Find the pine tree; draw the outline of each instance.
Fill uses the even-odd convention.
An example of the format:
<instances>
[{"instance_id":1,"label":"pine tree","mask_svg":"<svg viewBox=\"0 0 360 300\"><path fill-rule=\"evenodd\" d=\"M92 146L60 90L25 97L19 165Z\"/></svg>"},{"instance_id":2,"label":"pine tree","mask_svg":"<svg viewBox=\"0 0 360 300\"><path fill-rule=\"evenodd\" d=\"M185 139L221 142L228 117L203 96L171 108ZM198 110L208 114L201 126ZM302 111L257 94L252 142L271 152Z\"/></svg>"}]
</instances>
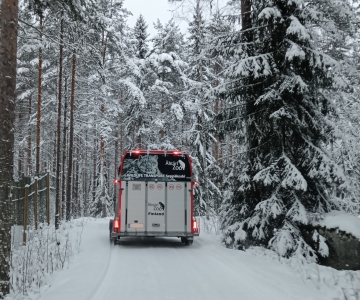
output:
<instances>
[{"instance_id":1,"label":"pine tree","mask_svg":"<svg viewBox=\"0 0 360 300\"><path fill-rule=\"evenodd\" d=\"M147 40L149 36L147 32L148 25L146 24L145 20L142 15L140 15L136 22L136 24L134 28L134 35L138 42L136 49L136 54L138 58L143 59L145 58L147 53L149 50L148 43L147 45Z\"/></svg>"},{"instance_id":2,"label":"pine tree","mask_svg":"<svg viewBox=\"0 0 360 300\"><path fill-rule=\"evenodd\" d=\"M137 120L141 119L143 135L142 145L149 149L170 149L181 148L183 144L182 136L179 134L184 113L181 103L181 93L184 87L183 78L185 76L184 71L186 64L184 60L182 51L183 37L173 19L166 24L162 25L159 20L155 26L158 32L153 41L153 53L147 57L145 62L146 74L141 80L141 89L146 100L146 103L138 103L143 105L143 109L139 111L134 110L134 106L132 106L133 111L129 115L137 115Z\"/></svg>"},{"instance_id":3,"label":"pine tree","mask_svg":"<svg viewBox=\"0 0 360 300\"><path fill-rule=\"evenodd\" d=\"M193 158L194 173L199 183L195 190L195 204L197 213L202 215L205 213L207 218L216 215L218 206L214 204L221 198L221 193L214 181L220 171L212 154L212 149L216 141L212 134L214 114L212 101L206 98L215 80L214 67L213 60L206 50L208 38L206 23L203 17L203 10L199 0L198 0L194 8L193 18L189 25L189 33L188 44L186 48L186 58L189 66L186 71L187 76L186 85L183 96L187 125L193 130L187 130L187 139L190 143L188 147L190 153Z\"/></svg>"},{"instance_id":4,"label":"pine tree","mask_svg":"<svg viewBox=\"0 0 360 300\"><path fill-rule=\"evenodd\" d=\"M239 172L233 197L224 204L223 224L225 229L224 241L228 247L245 248L251 245L261 245L275 250L279 255L287 257L297 254L315 262L322 249L312 249L303 239L300 227L308 223L316 214L327 212L334 207L329 193L334 187L343 184L345 179L341 170L332 160L326 149L333 137L334 128L327 115L330 100L324 91L336 87L339 63L328 55L315 49L309 27L332 22L318 10L317 3L308 4L303 1L272 1L262 0L252 4L251 18L244 29L220 41L217 50L223 54L230 54L234 59L226 72L229 79L222 88L222 96L230 99L238 104L232 109L231 118L238 119L227 129L244 131L247 148L242 155L243 165Z\"/></svg>"}]
</instances>

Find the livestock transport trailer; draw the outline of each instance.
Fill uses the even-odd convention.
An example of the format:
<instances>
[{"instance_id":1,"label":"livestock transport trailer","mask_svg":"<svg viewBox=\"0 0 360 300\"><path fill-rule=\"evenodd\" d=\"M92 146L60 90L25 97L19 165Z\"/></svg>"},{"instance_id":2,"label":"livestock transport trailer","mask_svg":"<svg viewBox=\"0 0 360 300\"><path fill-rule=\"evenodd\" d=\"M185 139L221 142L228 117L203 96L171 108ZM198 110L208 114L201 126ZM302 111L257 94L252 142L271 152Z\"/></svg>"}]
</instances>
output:
<instances>
[{"instance_id":1,"label":"livestock transport trailer","mask_svg":"<svg viewBox=\"0 0 360 300\"><path fill-rule=\"evenodd\" d=\"M187 153L175 150L171 151L155 150L132 150L124 153L119 170L119 178L116 182L117 196L115 207L115 218L109 223L110 235L110 241L117 245L121 237L178 237L187 245L191 245L195 236L199 236L199 224L194 217L194 187L197 183L192 178L192 161Z\"/></svg>"}]
</instances>

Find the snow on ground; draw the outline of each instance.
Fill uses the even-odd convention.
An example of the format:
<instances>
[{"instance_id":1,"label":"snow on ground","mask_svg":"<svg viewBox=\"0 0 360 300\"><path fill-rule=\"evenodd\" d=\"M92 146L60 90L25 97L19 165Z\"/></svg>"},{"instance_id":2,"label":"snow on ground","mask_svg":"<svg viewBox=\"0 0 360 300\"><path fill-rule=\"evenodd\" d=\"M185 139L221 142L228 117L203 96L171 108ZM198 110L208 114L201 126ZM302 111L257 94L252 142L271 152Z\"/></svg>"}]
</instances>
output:
<instances>
[{"instance_id":1,"label":"snow on ground","mask_svg":"<svg viewBox=\"0 0 360 300\"><path fill-rule=\"evenodd\" d=\"M341 230L351 234L356 237L360 239L360 214L358 217L354 216L342 211L330 211L332 212L322 214L323 218L323 219L318 221L314 224L322 226L328 228L338 228Z\"/></svg>"},{"instance_id":2,"label":"snow on ground","mask_svg":"<svg viewBox=\"0 0 360 300\"><path fill-rule=\"evenodd\" d=\"M316 300L343 299L339 295L339 291L334 289L330 286L322 284L315 284L311 278L306 278L291 266L269 258L264 252L260 255L252 250L246 252L226 249L221 245L219 236L210 235L202 232L200 237L196 238L192 246L186 246L176 238L124 238L120 245L110 245L108 235L108 219L88 219L84 228L81 239L80 253L75 254L68 267L52 275L48 281L48 285L41 288L40 294L34 294L27 299L54 300L96 300L111 299L134 300L175 300L179 299L214 300L240 299L245 300Z\"/></svg>"}]
</instances>

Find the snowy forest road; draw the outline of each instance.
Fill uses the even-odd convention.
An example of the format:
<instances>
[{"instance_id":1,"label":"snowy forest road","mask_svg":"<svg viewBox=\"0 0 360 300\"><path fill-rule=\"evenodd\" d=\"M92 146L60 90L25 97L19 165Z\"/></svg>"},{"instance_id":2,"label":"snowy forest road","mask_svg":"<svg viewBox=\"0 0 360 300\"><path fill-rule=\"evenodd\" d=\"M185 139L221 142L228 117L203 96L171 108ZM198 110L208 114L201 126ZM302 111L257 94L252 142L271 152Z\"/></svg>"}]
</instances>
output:
<instances>
[{"instance_id":1,"label":"snowy forest road","mask_svg":"<svg viewBox=\"0 0 360 300\"><path fill-rule=\"evenodd\" d=\"M86 223L82 237L81 251L74 258L69 267L53 276L51 286L43 291L40 299L53 300L103 300L107 299L138 300L186 300L194 299L219 300L235 299L250 300L308 300L312 299L316 300L329 299L324 293L316 289L311 282L303 281L297 273L289 267L242 251L229 250L221 246L217 237L203 233L194 242L193 246L186 246L175 238L124 238L120 245L110 245L108 237L108 219L95 220L91 219Z\"/></svg>"}]
</instances>

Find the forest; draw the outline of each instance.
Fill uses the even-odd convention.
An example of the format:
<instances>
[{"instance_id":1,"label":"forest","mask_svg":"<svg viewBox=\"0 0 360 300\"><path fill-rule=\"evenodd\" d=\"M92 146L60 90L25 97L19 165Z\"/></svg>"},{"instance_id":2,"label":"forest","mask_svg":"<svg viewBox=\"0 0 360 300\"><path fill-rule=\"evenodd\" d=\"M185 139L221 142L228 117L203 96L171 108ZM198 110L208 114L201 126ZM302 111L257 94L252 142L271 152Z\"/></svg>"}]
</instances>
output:
<instances>
[{"instance_id":1,"label":"forest","mask_svg":"<svg viewBox=\"0 0 360 300\"><path fill-rule=\"evenodd\" d=\"M199 183L195 190L196 215L217 221L223 235L222 241L226 247L237 249L260 246L273 250L284 258L299 255L316 262L321 253L306 242L299 228L331 210L341 210L353 215L360 215L360 92L359 88L360 52L360 7L356 0L230 0L222 5L213 0L171 0L177 16L186 13L189 21L187 33L180 32L176 16L166 23L149 24L141 14L133 28L126 23L130 13L124 0L1 0L1 42L0 174L8 174L0 180L0 225L7 229L6 203L11 182L49 172L56 178L56 226L62 221L84 216L104 217L113 215L114 184L122 155L126 150L143 149L175 149L189 153L193 161L195 178ZM6 64L9 34L17 35L17 45L12 46L13 59L10 67ZM17 7L14 33L8 30L11 4ZM6 260L6 247L0 247L0 263ZM149 37L148 26L154 26L157 35ZM17 71L6 80L6 67ZM0 233L0 244L6 245L6 233ZM1 267L0 281L7 276Z\"/></svg>"}]
</instances>

